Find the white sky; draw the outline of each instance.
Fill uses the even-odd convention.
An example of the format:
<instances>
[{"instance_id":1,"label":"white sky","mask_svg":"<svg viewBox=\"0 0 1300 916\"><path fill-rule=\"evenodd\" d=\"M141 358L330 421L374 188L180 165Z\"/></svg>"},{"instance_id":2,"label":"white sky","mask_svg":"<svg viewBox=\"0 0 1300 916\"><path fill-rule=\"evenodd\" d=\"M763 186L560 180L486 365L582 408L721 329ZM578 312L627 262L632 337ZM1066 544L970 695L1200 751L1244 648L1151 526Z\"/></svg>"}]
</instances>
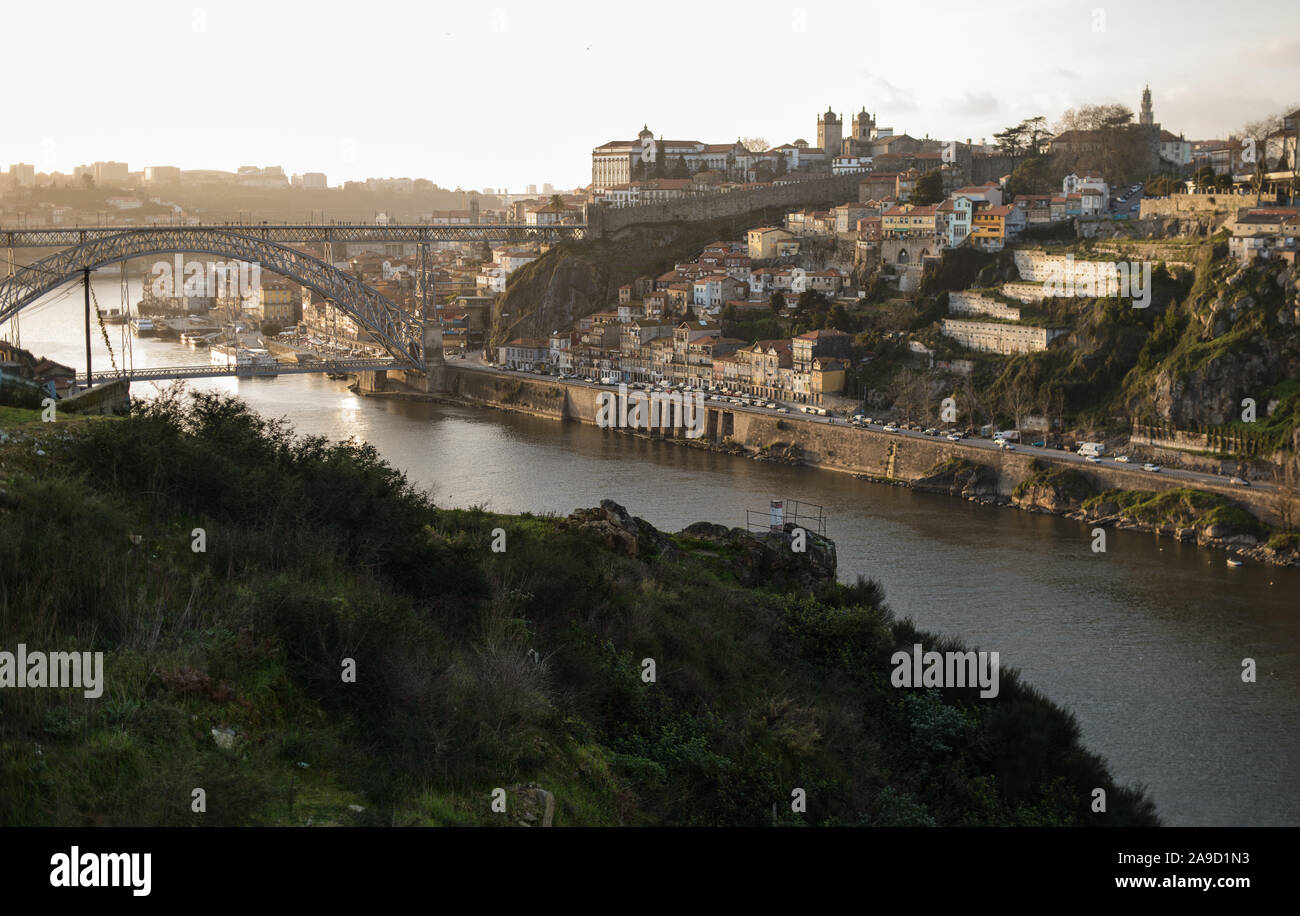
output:
<instances>
[{"instance_id":1,"label":"white sky","mask_svg":"<svg viewBox=\"0 0 1300 916\"><path fill-rule=\"evenodd\" d=\"M886 126L918 136L976 140L1039 113L1053 122L1065 108L1091 102L1122 102L1137 111L1143 84L1150 82L1157 121L1192 140L1225 135L1245 122L1300 103L1300 4L1290 0L1179 0L1036 2L1032 0L940 0L924 4L851 2L571 2L397 3L169 2L58 3L8 0L0 16L8 98L0 142L0 166L24 160L47 172L97 160L231 170L241 165L282 165L287 172L324 171L332 183L368 177L426 177L445 187L578 186L590 181L590 148L605 141L632 138L644 123L664 138L724 142L743 136L816 142L816 116L830 105L846 119L864 105Z\"/></svg>"}]
</instances>

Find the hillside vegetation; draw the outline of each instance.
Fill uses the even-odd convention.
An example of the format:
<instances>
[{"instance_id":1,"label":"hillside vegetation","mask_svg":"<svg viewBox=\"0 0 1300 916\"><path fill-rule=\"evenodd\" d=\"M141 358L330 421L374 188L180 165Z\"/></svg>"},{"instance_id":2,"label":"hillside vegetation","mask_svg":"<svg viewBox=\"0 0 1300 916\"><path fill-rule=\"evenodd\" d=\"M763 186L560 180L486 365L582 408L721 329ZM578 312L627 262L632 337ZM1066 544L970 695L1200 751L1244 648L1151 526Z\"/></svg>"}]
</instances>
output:
<instances>
[{"instance_id":1,"label":"hillside vegetation","mask_svg":"<svg viewBox=\"0 0 1300 916\"><path fill-rule=\"evenodd\" d=\"M90 701L77 689L0 689L0 819L5 825L534 824L536 785L555 795L555 824L807 825L1124 825L1157 823L1143 792L1115 785L1099 757L1082 748L1074 719L1005 670L997 698L981 700L974 689L896 689L890 685L891 654L918 642L940 651L957 647L892 617L875 583L836 584L828 543L802 561L747 533L703 524L669 536L609 505L564 519L437 508L366 445L301 438L230 399L196 394L148 403L123 420L9 426L0 453L0 624L5 650L103 651L106 668L102 698ZM1094 788L1107 790L1107 813L1089 811ZM506 789L508 813L490 809L495 788ZM796 787L807 791L807 812L790 810ZM195 788L206 792L206 812L192 810ZM195 552L195 529L203 529L206 551ZM655 662L655 681L643 679L646 658ZM355 684L341 676L355 662Z\"/></svg>"}]
</instances>

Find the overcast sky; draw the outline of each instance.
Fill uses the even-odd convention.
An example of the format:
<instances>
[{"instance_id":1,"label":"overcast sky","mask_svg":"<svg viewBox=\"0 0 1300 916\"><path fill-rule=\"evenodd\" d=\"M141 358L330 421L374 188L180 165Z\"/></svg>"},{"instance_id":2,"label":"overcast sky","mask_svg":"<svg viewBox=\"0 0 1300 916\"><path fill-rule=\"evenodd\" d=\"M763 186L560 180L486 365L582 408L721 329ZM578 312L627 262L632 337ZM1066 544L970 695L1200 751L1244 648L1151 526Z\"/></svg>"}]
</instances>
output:
<instances>
[{"instance_id":1,"label":"overcast sky","mask_svg":"<svg viewBox=\"0 0 1300 916\"><path fill-rule=\"evenodd\" d=\"M924 4L824 2L681 3L665 0L636 4L600 2L365 3L133 2L58 3L9 0L0 14L8 95L0 163L33 162L44 172L98 160L232 170L241 165L282 165L287 172L324 171L332 183L368 177L427 177L446 187L578 186L590 182L590 148L605 141L633 138L644 122L662 138L726 142L741 136L816 143L816 116L830 105L845 117L865 105L883 125L918 136L978 140L1026 117L1044 115L1053 123L1065 108L1091 102L1121 102L1137 110L1143 85L1150 82L1157 121L1192 140L1225 135L1244 122L1300 104L1300 4L1293 0L1072 2L941 0Z\"/></svg>"}]
</instances>

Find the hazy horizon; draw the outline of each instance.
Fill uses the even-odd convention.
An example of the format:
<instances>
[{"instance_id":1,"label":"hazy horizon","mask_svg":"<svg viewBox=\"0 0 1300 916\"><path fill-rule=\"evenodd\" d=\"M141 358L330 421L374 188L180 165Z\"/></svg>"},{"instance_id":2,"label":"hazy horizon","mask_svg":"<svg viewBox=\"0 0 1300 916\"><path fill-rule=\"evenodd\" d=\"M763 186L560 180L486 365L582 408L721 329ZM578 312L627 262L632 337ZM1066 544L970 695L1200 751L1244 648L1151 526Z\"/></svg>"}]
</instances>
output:
<instances>
[{"instance_id":1,"label":"hazy horizon","mask_svg":"<svg viewBox=\"0 0 1300 916\"><path fill-rule=\"evenodd\" d=\"M1156 1L1134 10L1089 2L940 2L918 20L911 8L875 10L814 1L797 7L757 2L741 22L734 11L666 1L644 15L624 12L594 22L586 5L504 3L475 9L411 9L382 0L357 10L332 3L289 11L240 1L179 9L157 1L113 7L73 4L15 7L6 11L9 44L11 73L29 72L39 88L10 98L10 120L24 129L0 148L0 165L27 161L46 173L100 160L126 161L133 171L152 165L231 170L243 165L282 165L287 173L325 172L331 186L368 177L427 178L446 188L579 187L590 182L590 149L612 139L632 139L644 123L663 138L724 142L757 135L777 144L803 138L816 145L816 117L829 105L847 121L864 105L882 126L917 136L977 141L1036 114L1055 122L1065 109L1088 103L1121 102L1137 112L1142 88L1150 83L1157 122L1190 140L1222 137L1247 122L1296 105L1300 72L1300 37L1300 23L1300 8L1278 1L1253 6L1263 14L1221 22L1207 35L1203 24L1223 12L1221 3Z\"/></svg>"}]
</instances>

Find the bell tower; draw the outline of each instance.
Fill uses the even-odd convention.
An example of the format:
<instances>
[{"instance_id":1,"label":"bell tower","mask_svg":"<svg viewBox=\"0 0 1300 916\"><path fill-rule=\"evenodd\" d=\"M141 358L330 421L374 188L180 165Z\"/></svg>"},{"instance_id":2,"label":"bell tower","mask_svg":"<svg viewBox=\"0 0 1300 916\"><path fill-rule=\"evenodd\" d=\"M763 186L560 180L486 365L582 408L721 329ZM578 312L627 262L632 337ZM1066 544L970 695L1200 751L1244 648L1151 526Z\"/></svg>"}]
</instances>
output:
<instances>
[{"instance_id":1,"label":"bell tower","mask_svg":"<svg viewBox=\"0 0 1300 916\"><path fill-rule=\"evenodd\" d=\"M1144 89L1141 99L1141 106L1139 120L1140 126L1149 128L1155 126L1152 104L1151 92L1148 84Z\"/></svg>"},{"instance_id":2,"label":"bell tower","mask_svg":"<svg viewBox=\"0 0 1300 916\"><path fill-rule=\"evenodd\" d=\"M842 121L828 105L827 111L817 119L817 135L818 145L829 156L835 156L841 154L842 138Z\"/></svg>"},{"instance_id":3,"label":"bell tower","mask_svg":"<svg viewBox=\"0 0 1300 916\"><path fill-rule=\"evenodd\" d=\"M854 140L861 141L868 141L872 140L871 131L875 124L874 120L863 106L861 111L853 117L852 124L852 136Z\"/></svg>"}]
</instances>

